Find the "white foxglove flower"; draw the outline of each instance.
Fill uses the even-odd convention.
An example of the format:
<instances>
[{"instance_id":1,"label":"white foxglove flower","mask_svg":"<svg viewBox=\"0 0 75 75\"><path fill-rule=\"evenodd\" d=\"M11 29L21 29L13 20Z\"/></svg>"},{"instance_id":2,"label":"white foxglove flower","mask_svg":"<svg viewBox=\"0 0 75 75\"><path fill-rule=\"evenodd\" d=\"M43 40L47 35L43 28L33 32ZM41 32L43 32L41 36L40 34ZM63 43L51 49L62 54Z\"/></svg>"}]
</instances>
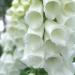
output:
<instances>
[{"instance_id":1,"label":"white foxglove flower","mask_svg":"<svg viewBox=\"0 0 75 75\"><path fill-rule=\"evenodd\" d=\"M71 0L61 0L61 1L63 5L62 4L63 8L64 14L68 16L73 15L75 14L75 1Z\"/></svg>"},{"instance_id":2,"label":"white foxglove flower","mask_svg":"<svg viewBox=\"0 0 75 75\"><path fill-rule=\"evenodd\" d=\"M57 44L60 45L65 46L66 44L66 39L67 41L66 36L67 34L65 30L59 28L54 30L53 31L51 34L51 40Z\"/></svg>"},{"instance_id":3,"label":"white foxglove flower","mask_svg":"<svg viewBox=\"0 0 75 75\"><path fill-rule=\"evenodd\" d=\"M5 64L10 65L11 63L11 66L14 62L13 56L11 54L3 53L3 55L1 57L1 62L3 62Z\"/></svg>"},{"instance_id":4,"label":"white foxglove flower","mask_svg":"<svg viewBox=\"0 0 75 75\"><path fill-rule=\"evenodd\" d=\"M34 50L38 49L43 45L43 41L42 38L34 34L26 34L25 37L25 41L24 39L25 43L25 48L28 50Z\"/></svg>"},{"instance_id":5,"label":"white foxglove flower","mask_svg":"<svg viewBox=\"0 0 75 75\"><path fill-rule=\"evenodd\" d=\"M66 20L64 26L65 24L66 28L68 28L71 32L75 32L75 16L72 16Z\"/></svg>"},{"instance_id":6,"label":"white foxglove flower","mask_svg":"<svg viewBox=\"0 0 75 75\"><path fill-rule=\"evenodd\" d=\"M52 41L59 45L61 45L65 46L66 42L66 36L68 36L67 32L66 34L67 31L65 31L64 27L63 27L60 25L54 22L46 21L45 24L45 28L47 33Z\"/></svg>"},{"instance_id":7,"label":"white foxglove flower","mask_svg":"<svg viewBox=\"0 0 75 75\"><path fill-rule=\"evenodd\" d=\"M59 13L60 15L61 10L60 12L61 5L60 7L60 1L58 0L43 0L44 7L44 11L47 18L50 19L54 19Z\"/></svg>"},{"instance_id":8,"label":"white foxglove flower","mask_svg":"<svg viewBox=\"0 0 75 75\"><path fill-rule=\"evenodd\" d=\"M19 22L16 26L16 23L14 26L14 24L7 26L7 30L8 34L14 38L19 38L23 36L24 36L24 35L27 30L27 29L26 25L25 25L21 23L19 25ZM23 26L24 27L21 26L22 24Z\"/></svg>"},{"instance_id":9,"label":"white foxglove flower","mask_svg":"<svg viewBox=\"0 0 75 75\"><path fill-rule=\"evenodd\" d=\"M56 17L57 23L62 25L63 27L65 22L70 16L64 16L64 14L61 15L61 14L57 16Z\"/></svg>"},{"instance_id":10,"label":"white foxglove flower","mask_svg":"<svg viewBox=\"0 0 75 75\"><path fill-rule=\"evenodd\" d=\"M12 3L13 8L14 7L18 7L19 3L19 0L13 0Z\"/></svg>"},{"instance_id":11,"label":"white foxglove flower","mask_svg":"<svg viewBox=\"0 0 75 75\"><path fill-rule=\"evenodd\" d=\"M68 38L67 45L69 46L73 46L75 43L75 32L73 32L72 34L71 32L69 39Z\"/></svg>"},{"instance_id":12,"label":"white foxglove flower","mask_svg":"<svg viewBox=\"0 0 75 75\"><path fill-rule=\"evenodd\" d=\"M46 32L50 35L53 30L59 28L60 26L60 25L53 21L51 21L47 20L45 23L45 28Z\"/></svg>"},{"instance_id":13,"label":"white foxglove flower","mask_svg":"<svg viewBox=\"0 0 75 75\"><path fill-rule=\"evenodd\" d=\"M32 3L29 9L26 14L25 19L25 21L31 28L36 29L40 27L42 25L43 21L43 15L42 4L40 0L35 0L37 1L33 0L32 1ZM36 6L36 4L37 4L37 5Z\"/></svg>"},{"instance_id":14,"label":"white foxglove flower","mask_svg":"<svg viewBox=\"0 0 75 75\"><path fill-rule=\"evenodd\" d=\"M37 29L33 29L29 27L27 33L29 34L33 34L41 37L42 38L43 37L44 29L44 25L41 26L41 27Z\"/></svg>"},{"instance_id":15,"label":"white foxglove flower","mask_svg":"<svg viewBox=\"0 0 75 75\"><path fill-rule=\"evenodd\" d=\"M73 0L13 0L12 5L12 7L7 10L6 15L6 19L7 23L6 28L6 33L2 33L0 41L0 43L3 47L3 53L1 57L0 58L0 75L21 75L20 71L22 70L25 71L27 70L27 67L30 68L27 74L32 75L34 75L38 72L37 71L40 72L39 70L41 69L44 69L48 74L49 75L74 75L75 71L74 63L75 51L75 25L74 27L75 21L74 23L75 17L75 1ZM35 69L34 71L33 70L32 68L36 68ZM34 73L35 70L36 73ZM31 73L30 71L31 69ZM25 69L26 67L26 70Z\"/></svg>"},{"instance_id":16,"label":"white foxglove flower","mask_svg":"<svg viewBox=\"0 0 75 75\"><path fill-rule=\"evenodd\" d=\"M44 52L45 57L43 58L47 59L51 57L58 57L59 55L58 51L59 53L59 49L57 45L56 47L56 43L55 45L51 40L47 40L43 46L42 50L42 54Z\"/></svg>"},{"instance_id":17,"label":"white foxglove flower","mask_svg":"<svg viewBox=\"0 0 75 75\"><path fill-rule=\"evenodd\" d=\"M45 61L45 66L44 66L48 73L48 75L52 74L51 75L55 75L53 73L56 73L52 71L57 71L55 69L59 70L58 69L63 64L60 62L60 59L58 57L52 57L52 58L49 58ZM60 62L60 63L59 62ZM59 65L59 66L58 65ZM58 66L58 67L57 66Z\"/></svg>"},{"instance_id":18,"label":"white foxglove flower","mask_svg":"<svg viewBox=\"0 0 75 75\"><path fill-rule=\"evenodd\" d=\"M4 64L4 68L7 70L5 71L11 70L13 66L15 61L12 55L11 54L3 53L3 55L2 55L0 60L2 60L0 61Z\"/></svg>"},{"instance_id":19,"label":"white foxglove flower","mask_svg":"<svg viewBox=\"0 0 75 75\"><path fill-rule=\"evenodd\" d=\"M44 65L42 64L43 62L43 58L34 54L28 54L30 55L25 55L25 58L24 56L22 60L23 62L24 63L29 67L40 68Z\"/></svg>"},{"instance_id":20,"label":"white foxglove flower","mask_svg":"<svg viewBox=\"0 0 75 75\"><path fill-rule=\"evenodd\" d=\"M54 74L59 75L68 75L66 74L71 75L75 74L73 73L72 73L70 69L65 66L62 61L59 57L52 57L54 58L50 58L46 60L45 64L45 68L48 73L48 75L56 75Z\"/></svg>"},{"instance_id":21,"label":"white foxglove flower","mask_svg":"<svg viewBox=\"0 0 75 75\"><path fill-rule=\"evenodd\" d=\"M4 30L4 25L2 20L0 20L0 32L3 32Z\"/></svg>"},{"instance_id":22,"label":"white foxglove flower","mask_svg":"<svg viewBox=\"0 0 75 75\"><path fill-rule=\"evenodd\" d=\"M13 56L15 60L19 59L20 60L23 56L24 52L24 48L20 46L19 48L18 46L14 52Z\"/></svg>"},{"instance_id":23,"label":"white foxglove flower","mask_svg":"<svg viewBox=\"0 0 75 75\"><path fill-rule=\"evenodd\" d=\"M16 68L14 69L22 70L26 68L28 66L21 61L22 60L16 59L14 65L13 69Z\"/></svg>"},{"instance_id":24,"label":"white foxglove flower","mask_svg":"<svg viewBox=\"0 0 75 75\"><path fill-rule=\"evenodd\" d=\"M58 57L59 56L58 52L59 50L57 46L49 40L41 47L42 48L37 49L34 51L31 50L25 51L24 55L22 59L22 61L28 65L28 66L32 66L36 68L40 68L38 67L42 68L44 66L45 60L49 59L47 58ZM40 55L39 56L39 54L40 54Z\"/></svg>"},{"instance_id":25,"label":"white foxglove flower","mask_svg":"<svg viewBox=\"0 0 75 75\"><path fill-rule=\"evenodd\" d=\"M10 37L8 33L4 33L1 35L1 39L0 43L3 47L3 52L9 52L7 51L12 52L13 51L13 47L15 44L14 40Z\"/></svg>"}]
</instances>

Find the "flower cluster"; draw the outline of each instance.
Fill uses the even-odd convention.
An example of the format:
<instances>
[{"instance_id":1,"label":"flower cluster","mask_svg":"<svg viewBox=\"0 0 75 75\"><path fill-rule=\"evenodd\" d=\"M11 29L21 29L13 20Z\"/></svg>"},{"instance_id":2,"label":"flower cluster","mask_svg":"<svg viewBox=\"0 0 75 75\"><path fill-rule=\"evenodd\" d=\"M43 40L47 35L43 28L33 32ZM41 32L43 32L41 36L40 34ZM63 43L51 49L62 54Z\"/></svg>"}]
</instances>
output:
<instances>
[{"instance_id":1,"label":"flower cluster","mask_svg":"<svg viewBox=\"0 0 75 75\"><path fill-rule=\"evenodd\" d=\"M3 75L21 75L20 70L24 69L26 67L32 67L36 69L37 68L43 68L48 74L49 75L74 75L75 71L74 72L75 68L74 64L73 59L75 56L75 1L73 0L13 0L11 8L7 10L6 18L7 24L6 28L6 32L1 35L1 39L0 42L3 47L4 45L3 53L0 59L1 62L0 65L4 65L0 68L0 74ZM31 73L30 73L29 75L36 75Z\"/></svg>"}]
</instances>

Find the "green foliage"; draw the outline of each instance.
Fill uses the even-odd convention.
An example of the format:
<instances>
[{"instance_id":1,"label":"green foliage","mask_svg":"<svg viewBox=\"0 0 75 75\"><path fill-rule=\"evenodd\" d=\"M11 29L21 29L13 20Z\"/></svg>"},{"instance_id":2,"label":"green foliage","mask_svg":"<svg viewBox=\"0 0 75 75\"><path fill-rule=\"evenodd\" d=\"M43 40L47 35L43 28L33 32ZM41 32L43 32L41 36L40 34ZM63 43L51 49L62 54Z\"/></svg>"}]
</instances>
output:
<instances>
[{"instance_id":1,"label":"green foliage","mask_svg":"<svg viewBox=\"0 0 75 75\"><path fill-rule=\"evenodd\" d=\"M11 7L11 4L13 0L4 0L7 7Z\"/></svg>"},{"instance_id":2,"label":"green foliage","mask_svg":"<svg viewBox=\"0 0 75 75\"><path fill-rule=\"evenodd\" d=\"M0 44L0 58L3 53L3 48Z\"/></svg>"},{"instance_id":3,"label":"green foliage","mask_svg":"<svg viewBox=\"0 0 75 75\"><path fill-rule=\"evenodd\" d=\"M46 71L42 68L35 69L33 68L28 68L30 67L27 68L23 70L22 69L20 75L30 75L28 74L33 73L35 75L48 75Z\"/></svg>"},{"instance_id":4,"label":"green foliage","mask_svg":"<svg viewBox=\"0 0 75 75\"><path fill-rule=\"evenodd\" d=\"M11 4L13 0L0 0L0 17L4 15L5 15L5 11L12 6L11 5Z\"/></svg>"},{"instance_id":5,"label":"green foliage","mask_svg":"<svg viewBox=\"0 0 75 75\"><path fill-rule=\"evenodd\" d=\"M73 62L75 62L75 56L73 59Z\"/></svg>"}]
</instances>

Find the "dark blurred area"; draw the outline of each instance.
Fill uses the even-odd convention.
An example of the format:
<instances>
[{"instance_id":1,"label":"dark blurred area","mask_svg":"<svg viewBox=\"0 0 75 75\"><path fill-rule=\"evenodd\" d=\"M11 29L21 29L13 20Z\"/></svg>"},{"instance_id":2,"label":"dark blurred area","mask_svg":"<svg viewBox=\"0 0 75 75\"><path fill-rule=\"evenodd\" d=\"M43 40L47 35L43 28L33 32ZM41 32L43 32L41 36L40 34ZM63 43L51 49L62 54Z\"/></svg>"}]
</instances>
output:
<instances>
[{"instance_id":1,"label":"dark blurred area","mask_svg":"<svg viewBox=\"0 0 75 75\"><path fill-rule=\"evenodd\" d=\"M4 0L5 4L8 8L11 7L11 4L13 0Z\"/></svg>"},{"instance_id":2,"label":"dark blurred area","mask_svg":"<svg viewBox=\"0 0 75 75\"><path fill-rule=\"evenodd\" d=\"M2 16L5 15L7 9L11 7L11 4L13 0L0 0L0 17L4 17Z\"/></svg>"},{"instance_id":3,"label":"dark blurred area","mask_svg":"<svg viewBox=\"0 0 75 75\"><path fill-rule=\"evenodd\" d=\"M5 18L6 10L11 7L11 4L13 0L0 0L0 20L2 20L4 25L5 26L6 26L6 22ZM0 44L0 58L3 53L3 48ZM5 32L6 28L5 28L3 32ZM1 36L1 31L0 34Z\"/></svg>"},{"instance_id":4,"label":"dark blurred area","mask_svg":"<svg viewBox=\"0 0 75 75\"><path fill-rule=\"evenodd\" d=\"M2 56L3 52L3 48L0 44L0 58Z\"/></svg>"}]
</instances>

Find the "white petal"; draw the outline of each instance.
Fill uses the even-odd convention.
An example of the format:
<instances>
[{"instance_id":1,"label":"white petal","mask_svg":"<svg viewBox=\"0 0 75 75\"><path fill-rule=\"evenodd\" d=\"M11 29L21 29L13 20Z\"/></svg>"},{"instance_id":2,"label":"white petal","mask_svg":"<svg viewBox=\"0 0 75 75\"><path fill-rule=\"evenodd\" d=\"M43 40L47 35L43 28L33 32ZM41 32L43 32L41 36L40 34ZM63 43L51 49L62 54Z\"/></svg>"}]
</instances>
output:
<instances>
[{"instance_id":1,"label":"white petal","mask_svg":"<svg viewBox=\"0 0 75 75\"><path fill-rule=\"evenodd\" d=\"M25 37L25 48L27 48L27 50L34 50L38 49L43 45L43 41L42 38L39 37L39 36L32 34L26 34Z\"/></svg>"},{"instance_id":2,"label":"white petal","mask_svg":"<svg viewBox=\"0 0 75 75\"><path fill-rule=\"evenodd\" d=\"M70 17L66 20L64 25L67 27L65 28L67 28L71 31L75 31L75 16L72 16Z\"/></svg>"},{"instance_id":3,"label":"white petal","mask_svg":"<svg viewBox=\"0 0 75 75\"><path fill-rule=\"evenodd\" d=\"M51 40L58 45L60 45L65 46L66 44L67 38L65 38L69 35L65 32L68 32L63 29L59 28L56 29L54 29L51 34Z\"/></svg>"},{"instance_id":4,"label":"white petal","mask_svg":"<svg viewBox=\"0 0 75 75\"><path fill-rule=\"evenodd\" d=\"M33 0L32 0L32 4L29 9L30 10L26 13L25 20L25 21L29 26L30 27L34 29L36 29L40 27L42 25L43 21L43 15L42 4L40 0L35 1ZM36 1L37 5L35 3Z\"/></svg>"},{"instance_id":5,"label":"white petal","mask_svg":"<svg viewBox=\"0 0 75 75\"><path fill-rule=\"evenodd\" d=\"M71 0L62 0L63 5L61 6L63 6L64 14L70 16L70 15L74 15L75 11L75 1Z\"/></svg>"},{"instance_id":6,"label":"white petal","mask_svg":"<svg viewBox=\"0 0 75 75\"><path fill-rule=\"evenodd\" d=\"M27 33L32 34L34 34L41 37L42 39L44 30L44 25L41 26L41 27L37 29L33 29L29 27L29 28Z\"/></svg>"},{"instance_id":7,"label":"white petal","mask_svg":"<svg viewBox=\"0 0 75 75\"><path fill-rule=\"evenodd\" d=\"M44 10L45 14L48 19L54 19L59 13L60 15L60 1L58 0L43 0L44 6Z\"/></svg>"},{"instance_id":8,"label":"white petal","mask_svg":"<svg viewBox=\"0 0 75 75\"><path fill-rule=\"evenodd\" d=\"M1 19L0 22L0 32L3 32L4 28L4 25Z\"/></svg>"},{"instance_id":9,"label":"white petal","mask_svg":"<svg viewBox=\"0 0 75 75\"><path fill-rule=\"evenodd\" d=\"M13 56L11 54L3 53L3 55L1 57L1 61L6 64L12 65L14 62Z\"/></svg>"},{"instance_id":10,"label":"white petal","mask_svg":"<svg viewBox=\"0 0 75 75\"><path fill-rule=\"evenodd\" d=\"M60 55L58 53L59 49L51 40L47 40L44 45L43 48L44 49L41 49L43 53L44 51L45 59L47 59L51 57L56 57Z\"/></svg>"},{"instance_id":11,"label":"white petal","mask_svg":"<svg viewBox=\"0 0 75 75\"><path fill-rule=\"evenodd\" d=\"M27 66L36 68L40 68L42 65L42 61L43 61L41 57L34 55L28 55L26 56L21 60L27 65Z\"/></svg>"}]
</instances>

